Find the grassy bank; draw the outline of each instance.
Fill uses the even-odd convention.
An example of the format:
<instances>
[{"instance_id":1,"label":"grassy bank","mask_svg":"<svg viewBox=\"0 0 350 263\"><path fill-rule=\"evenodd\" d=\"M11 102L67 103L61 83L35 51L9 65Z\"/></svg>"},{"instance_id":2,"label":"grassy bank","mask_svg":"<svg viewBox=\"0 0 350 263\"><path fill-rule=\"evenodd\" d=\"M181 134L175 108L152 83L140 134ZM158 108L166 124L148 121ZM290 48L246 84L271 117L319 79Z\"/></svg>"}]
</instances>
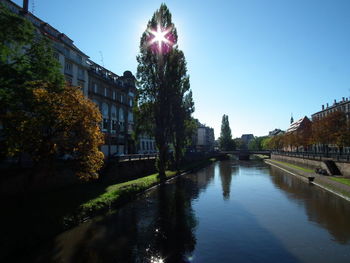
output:
<instances>
[{"instance_id":1,"label":"grassy bank","mask_svg":"<svg viewBox=\"0 0 350 263\"><path fill-rule=\"evenodd\" d=\"M159 183L158 174L156 173L151 175L140 178L122 183L111 185L106 188L104 192L93 199L89 200L83 204L79 208L80 212L85 213L104 209L121 202L131 199L136 196L136 194L141 192ZM166 177L170 178L177 174L175 171L166 171Z\"/></svg>"},{"instance_id":2,"label":"grassy bank","mask_svg":"<svg viewBox=\"0 0 350 263\"><path fill-rule=\"evenodd\" d=\"M124 203L129 200L131 200L136 197L137 194L146 190L150 188L155 185L159 184L158 174L156 173L150 175L133 180L121 183L110 185L106 187L104 192L100 194L96 197L87 201L80 206L78 210L79 217L82 217L94 214L99 211L102 211L108 209L112 206ZM214 158L192 162L182 165L180 173L196 170L206 166L213 162L217 160ZM175 171L166 171L166 177L169 179L173 177L177 174Z\"/></svg>"},{"instance_id":3,"label":"grassy bank","mask_svg":"<svg viewBox=\"0 0 350 263\"><path fill-rule=\"evenodd\" d=\"M343 178L333 177L329 177L329 179L339 182L346 185L350 186L350 179L348 178Z\"/></svg>"},{"instance_id":4,"label":"grassy bank","mask_svg":"<svg viewBox=\"0 0 350 263\"><path fill-rule=\"evenodd\" d=\"M306 168L293 164L288 163L286 162L274 160L269 160L272 162L281 164L289 167L292 168L306 172L311 173L315 172L311 169Z\"/></svg>"}]
</instances>

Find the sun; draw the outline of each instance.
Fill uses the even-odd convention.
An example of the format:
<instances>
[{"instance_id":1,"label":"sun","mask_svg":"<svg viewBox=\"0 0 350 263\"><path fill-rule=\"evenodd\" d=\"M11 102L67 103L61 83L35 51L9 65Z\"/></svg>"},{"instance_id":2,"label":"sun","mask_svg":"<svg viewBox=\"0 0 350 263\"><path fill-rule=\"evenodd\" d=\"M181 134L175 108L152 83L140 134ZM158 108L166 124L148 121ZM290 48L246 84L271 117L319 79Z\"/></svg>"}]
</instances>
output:
<instances>
[{"instance_id":1,"label":"sun","mask_svg":"<svg viewBox=\"0 0 350 263\"><path fill-rule=\"evenodd\" d=\"M172 38L169 36L172 28L170 27L166 29L163 28L159 25L157 25L157 29L156 30L148 28L147 31L148 32L150 33L150 38L147 45L152 46L156 45L158 48L158 50L161 54L164 50L164 44L167 49L168 49L174 44L170 39Z\"/></svg>"}]
</instances>

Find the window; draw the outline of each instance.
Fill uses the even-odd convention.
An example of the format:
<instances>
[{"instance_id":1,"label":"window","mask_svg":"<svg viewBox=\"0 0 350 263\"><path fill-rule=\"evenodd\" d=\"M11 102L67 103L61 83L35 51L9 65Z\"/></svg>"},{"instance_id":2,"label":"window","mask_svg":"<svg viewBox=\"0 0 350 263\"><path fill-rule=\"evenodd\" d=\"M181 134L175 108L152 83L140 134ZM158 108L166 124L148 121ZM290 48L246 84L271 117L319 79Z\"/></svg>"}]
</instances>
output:
<instances>
[{"instance_id":1,"label":"window","mask_svg":"<svg viewBox=\"0 0 350 263\"><path fill-rule=\"evenodd\" d=\"M66 57L70 57L70 50L66 47L64 47L64 54Z\"/></svg>"},{"instance_id":2,"label":"window","mask_svg":"<svg viewBox=\"0 0 350 263\"><path fill-rule=\"evenodd\" d=\"M112 120L112 132L117 130L118 126L118 122L116 120Z\"/></svg>"},{"instance_id":3,"label":"window","mask_svg":"<svg viewBox=\"0 0 350 263\"><path fill-rule=\"evenodd\" d=\"M120 121L124 121L124 112L123 108L120 108L119 113L119 119Z\"/></svg>"},{"instance_id":4,"label":"window","mask_svg":"<svg viewBox=\"0 0 350 263\"><path fill-rule=\"evenodd\" d=\"M128 122L133 122L133 114L130 110L130 112L128 112Z\"/></svg>"},{"instance_id":5,"label":"window","mask_svg":"<svg viewBox=\"0 0 350 263\"><path fill-rule=\"evenodd\" d=\"M107 97L107 88L104 88L104 96Z\"/></svg>"},{"instance_id":6,"label":"window","mask_svg":"<svg viewBox=\"0 0 350 263\"><path fill-rule=\"evenodd\" d=\"M112 133L116 133L118 123L117 122L117 109L115 105L112 105L111 108L111 117L112 121L111 125Z\"/></svg>"},{"instance_id":7,"label":"window","mask_svg":"<svg viewBox=\"0 0 350 263\"><path fill-rule=\"evenodd\" d=\"M76 58L79 63L82 63L82 55L81 57L78 53L76 57Z\"/></svg>"},{"instance_id":8,"label":"window","mask_svg":"<svg viewBox=\"0 0 350 263\"><path fill-rule=\"evenodd\" d=\"M84 69L80 67L78 67L78 78L84 80L85 78Z\"/></svg>"},{"instance_id":9,"label":"window","mask_svg":"<svg viewBox=\"0 0 350 263\"><path fill-rule=\"evenodd\" d=\"M109 120L107 118L103 118L103 130L108 130L109 126L108 128L109 124Z\"/></svg>"},{"instance_id":10,"label":"window","mask_svg":"<svg viewBox=\"0 0 350 263\"><path fill-rule=\"evenodd\" d=\"M96 83L93 83L93 89L94 93L97 93L98 91L98 87Z\"/></svg>"},{"instance_id":11,"label":"window","mask_svg":"<svg viewBox=\"0 0 350 263\"><path fill-rule=\"evenodd\" d=\"M67 61L65 63L65 73L72 74L72 70L73 66L71 62Z\"/></svg>"},{"instance_id":12,"label":"window","mask_svg":"<svg viewBox=\"0 0 350 263\"><path fill-rule=\"evenodd\" d=\"M116 92L114 90L112 94L112 99L115 100L116 100Z\"/></svg>"},{"instance_id":13,"label":"window","mask_svg":"<svg viewBox=\"0 0 350 263\"><path fill-rule=\"evenodd\" d=\"M102 103L102 115L103 117L107 117L108 119L109 115L109 107L107 103Z\"/></svg>"}]
</instances>

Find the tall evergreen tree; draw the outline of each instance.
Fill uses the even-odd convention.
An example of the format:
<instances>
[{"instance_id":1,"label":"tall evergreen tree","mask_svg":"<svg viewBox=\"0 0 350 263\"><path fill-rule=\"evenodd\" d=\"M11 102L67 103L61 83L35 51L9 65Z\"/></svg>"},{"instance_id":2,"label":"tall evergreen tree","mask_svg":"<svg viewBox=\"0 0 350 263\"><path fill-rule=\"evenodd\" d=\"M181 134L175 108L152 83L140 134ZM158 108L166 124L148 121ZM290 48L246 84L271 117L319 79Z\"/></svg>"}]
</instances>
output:
<instances>
[{"instance_id":1,"label":"tall evergreen tree","mask_svg":"<svg viewBox=\"0 0 350 263\"><path fill-rule=\"evenodd\" d=\"M192 96L189 92L189 77L187 74L186 62L183 52L178 48L177 43L178 38L176 29L172 21L171 13L165 4L162 4L158 10L153 14L152 19L148 22L147 29L142 35L140 43L140 52L137 58L138 63L137 76L139 83L138 105L140 110L146 109L150 120L154 119L154 124L152 128L155 138L159 154L157 165L161 182L165 179L165 172L167 165L169 154L169 144L173 143L175 150L175 159L179 160L183 148L186 135L185 130L186 123L190 118L193 108ZM140 116L146 115L141 112ZM139 119L146 119L142 117Z\"/></svg>"},{"instance_id":2,"label":"tall evergreen tree","mask_svg":"<svg viewBox=\"0 0 350 263\"><path fill-rule=\"evenodd\" d=\"M219 143L220 149L224 151L233 150L234 148L234 140L233 142L232 137L231 130L229 124L228 116L224 114L222 118L221 131L219 139Z\"/></svg>"}]
</instances>

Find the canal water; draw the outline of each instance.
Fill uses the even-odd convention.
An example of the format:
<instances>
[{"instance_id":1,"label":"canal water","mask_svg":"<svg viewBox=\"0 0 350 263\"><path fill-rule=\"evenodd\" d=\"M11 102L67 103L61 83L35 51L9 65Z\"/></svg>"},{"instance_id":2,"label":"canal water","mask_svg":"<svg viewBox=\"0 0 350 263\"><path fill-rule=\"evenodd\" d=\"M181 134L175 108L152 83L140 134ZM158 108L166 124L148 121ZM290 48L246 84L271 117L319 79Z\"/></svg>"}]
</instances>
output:
<instances>
[{"instance_id":1,"label":"canal water","mask_svg":"<svg viewBox=\"0 0 350 263\"><path fill-rule=\"evenodd\" d=\"M309 184L274 167L270 167L261 161L242 162L229 160L215 163L193 174L178 177L162 187L148 192L135 201L108 215L96 218L61 234L34 252L32 256L38 262L256 262L350 262L350 202L344 200L315 186Z\"/></svg>"}]
</instances>

